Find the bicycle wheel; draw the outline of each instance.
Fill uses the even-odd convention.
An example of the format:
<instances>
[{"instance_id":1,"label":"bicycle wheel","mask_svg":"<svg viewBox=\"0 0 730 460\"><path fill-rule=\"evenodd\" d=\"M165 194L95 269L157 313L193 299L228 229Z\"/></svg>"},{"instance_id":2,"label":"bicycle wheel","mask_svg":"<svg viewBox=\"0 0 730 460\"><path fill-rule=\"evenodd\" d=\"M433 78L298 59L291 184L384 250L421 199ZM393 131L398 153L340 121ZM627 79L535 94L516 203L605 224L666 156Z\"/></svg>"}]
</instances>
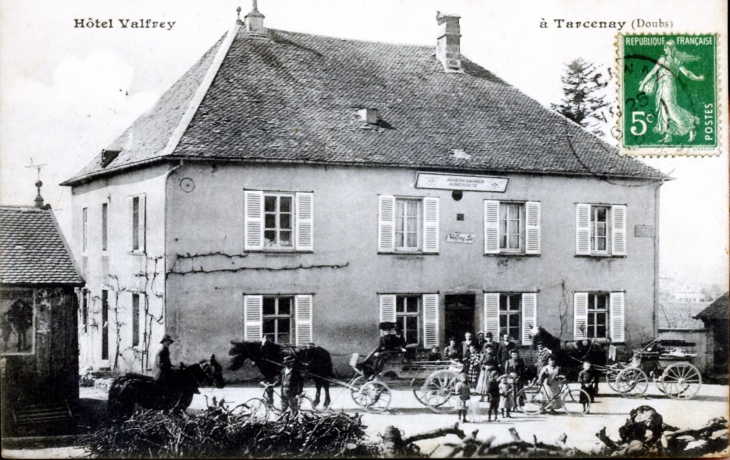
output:
<instances>
[{"instance_id":1,"label":"bicycle wheel","mask_svg":"<svg viewBox=\"0 0 730 460\"><path fill-rule=\"evenodd\" d=\"M240 405L236 408L241 408L241 414L250 418L257 421L264 421L268 419L269 411L269 407L267 403L264 399L258 398L253 398Z\"/></svg>"},{"instance_id":2,"label":"bicycle wheel","mask_svg":"<svg viewBox=\"0 0 730 460\"><path fill-rule=\"evenodd\" d=\"M576 416L589 413L590 409L590 395L585 391L578 388L573 388L564 393L562 399L563 407L566 413Z\"/></svg>"},{"instance_id":3,"label":"bicycle wheel","mask_svg":"<svg viewBox=\"0 0 730 460\"><path fill-rule=\"evenodd\" d=\"M516 397L516 401L523 401L523 406L517 406L519 410L528 415L536 415L542 413L550 400L545 393L541 389L534 387L527 387L518 392Z\"/></svg>"}]
</instances>

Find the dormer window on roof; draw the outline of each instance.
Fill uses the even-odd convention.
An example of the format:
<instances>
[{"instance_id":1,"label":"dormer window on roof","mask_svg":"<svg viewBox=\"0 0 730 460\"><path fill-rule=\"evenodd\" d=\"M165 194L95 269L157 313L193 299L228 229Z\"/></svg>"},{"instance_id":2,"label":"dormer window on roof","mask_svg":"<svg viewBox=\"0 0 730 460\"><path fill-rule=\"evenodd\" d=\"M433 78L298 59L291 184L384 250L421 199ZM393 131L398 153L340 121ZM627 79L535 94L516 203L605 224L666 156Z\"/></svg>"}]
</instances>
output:
<instances>
[{"instance_id":1,"label":"dormer window on roof","mask_svg":"<svg viewBox=\"0 0 730 460\"><path fill-rule=\"evenodd\" d=\"M102 168L106 168L110 163L115 160L120 152L121 151L115 150L102 150L101 157L101 166Z\"/></svg>"},{"instance_id":2,"label":"dormer window on roof","mask_svg":"<svg viewBox=\"0 0 730 460\"><path fill-rule=\"evenodd\" d=\"M378 113L377 109L371 108L364 108L360 110L359 109L358 113L363 121L369 124L378 124Z\"/></svg>"}]
</instances>

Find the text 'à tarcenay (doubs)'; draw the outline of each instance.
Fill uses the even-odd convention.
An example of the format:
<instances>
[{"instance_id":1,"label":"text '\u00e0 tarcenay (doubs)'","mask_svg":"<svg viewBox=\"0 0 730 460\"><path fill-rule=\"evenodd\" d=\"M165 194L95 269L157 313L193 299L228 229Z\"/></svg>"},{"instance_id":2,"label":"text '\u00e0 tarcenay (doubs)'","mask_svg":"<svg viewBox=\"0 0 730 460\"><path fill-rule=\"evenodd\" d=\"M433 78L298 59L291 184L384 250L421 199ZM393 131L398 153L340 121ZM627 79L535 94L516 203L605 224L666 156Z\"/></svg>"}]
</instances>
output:
<instances>
[{"instance_id":1,"label":"text '\u00e0 tarcenay (doubs)'","mask_svg":"<svg viewBox=\"0 0 730 460\"><path fill-rule=\"evenodd\" d=\"M116 19L117 23L117 27L115 27L115 20L111 19L102 20L93 18L86 19L74 19L74 28L105 29L121 28L122 29L158 29L170 31L176 23L176 21L158 21L150 19Z\"/></svg>"}]
</instances>

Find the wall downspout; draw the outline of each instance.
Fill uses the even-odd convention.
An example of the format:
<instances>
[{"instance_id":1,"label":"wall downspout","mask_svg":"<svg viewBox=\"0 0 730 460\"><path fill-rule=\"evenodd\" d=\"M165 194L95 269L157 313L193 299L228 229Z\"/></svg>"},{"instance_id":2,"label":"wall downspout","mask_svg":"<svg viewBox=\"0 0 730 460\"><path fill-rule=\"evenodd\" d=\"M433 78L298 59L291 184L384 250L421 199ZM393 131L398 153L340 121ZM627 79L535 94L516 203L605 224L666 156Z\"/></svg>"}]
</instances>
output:
<instances>
[{"instance_id":1,"label":"wall downspout","mask_svg":"<svg viewBox=\"0 0 730 460\"><path fill-rule=\"evenodd\" d=\"M660 190L666 179L662 179L656 188L655 193L654 242L654 297L653 301L654 305L653 314L653 336L658 338L658 329L657 314L659 306L659 286L660 282L659 269L660 257L659 253L660 243L659 229L660 215Z\"/></svg>"},{"instance_id":2,"label":"wall downspout","mask_svg":"<svg viewBox=\"0 0 730 460\"><path fill-rule=\"evenodd\" d=\"M168 260L167 252L168 232L169 225L168 224L168 207L169 203L167 191L168 191L168 182L169 178L172 174L183 166L183 160L180 160L178 165L172 167L166 172L163 187L164 185L164 215L163 248L164 262L163 267L164 271L163 275L164 287L163 310L163 316L165 320L164 334L168 334L168 320L167 301L168 297L167 286Z\"/></svg>"}]
</instances>

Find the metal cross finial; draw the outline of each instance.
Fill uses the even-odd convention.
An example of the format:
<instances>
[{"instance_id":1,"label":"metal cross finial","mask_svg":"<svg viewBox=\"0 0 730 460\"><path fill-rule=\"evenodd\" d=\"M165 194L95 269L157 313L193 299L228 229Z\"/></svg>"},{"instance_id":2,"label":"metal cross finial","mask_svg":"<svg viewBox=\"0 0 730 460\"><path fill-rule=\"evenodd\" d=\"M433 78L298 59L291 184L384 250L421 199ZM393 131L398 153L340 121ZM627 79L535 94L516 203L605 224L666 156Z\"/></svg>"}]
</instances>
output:
<instances>
[{"instance_id":1,"label":"metal cross finial","mask_svg":"<svg viewBox=\"0 0 730 460\"><path fill-rule=\"evenodd\" d=\"M24 167L29 168L36 168L37 170L37 175L39 182L40 180L40 176L41 168L45 166L47 166L47 164L33 164L33 160L31 156L30 161L30 165Z\"/></svg>"}]
</instances>

